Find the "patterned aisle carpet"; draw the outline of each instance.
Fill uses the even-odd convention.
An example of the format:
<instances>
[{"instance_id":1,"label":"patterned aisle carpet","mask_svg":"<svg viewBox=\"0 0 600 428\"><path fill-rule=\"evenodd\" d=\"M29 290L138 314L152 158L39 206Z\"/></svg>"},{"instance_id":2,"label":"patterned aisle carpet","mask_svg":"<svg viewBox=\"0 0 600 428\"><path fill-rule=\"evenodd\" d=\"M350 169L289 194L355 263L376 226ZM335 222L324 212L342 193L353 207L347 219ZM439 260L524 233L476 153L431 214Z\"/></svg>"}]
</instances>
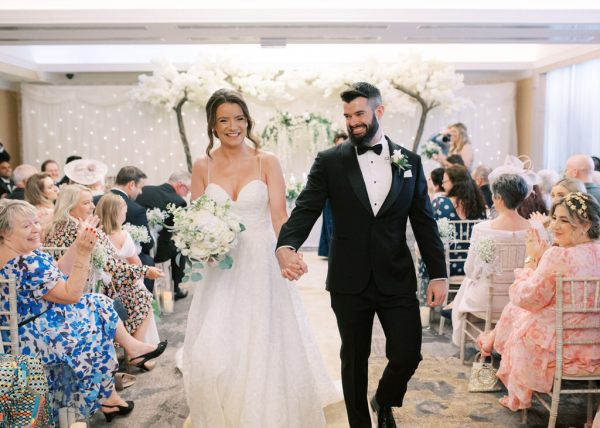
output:
<instances>
[{"instance_id":1,"label":"patterned aisle carpet","mask_svg":"<svg viewBox=\"0 0 600 428\"><path fill-rule=\"evenodd\" d=\"M499 405L498 400L503 393L468 393L467 389L469 366L461 365L457 358L458 350L449 340L450 327L446 327L445 335L441 336L428 329L423 330L423 360L410 383L404 407L393 411L399 427L437 428L466 427L546 427L548 415L538 403L529 411L529 425L520 424L521 416L505 409ZM123 398L135 401L135 409L129 416L115 419L110 425L115 428L159 428L182 427L188 413L184 395L181 374L174 368L174 353L183 343L187 313L191 302L191 296L175 303L175 313L164 316L159 324L160 337L169 339L169 347L153 372L139 374L136 384L122 393ZM339 337L334 317L329 305L329 295L324 289L326 261L309 252L304 255L309 265L309 272L298 285L318 342L332 379L339 380ZM385 339L380 325L375 322L369 373L369 391L373 393L386 363L385 354ZM559 427L582 427L585 419L585 407L582 398L562 398L559 413ZM329 428L342 428L348 426L342 402L325 409ZM90 423L93 428L107 426L101 414L96 414Z\"/></svg>"}]
</instances>

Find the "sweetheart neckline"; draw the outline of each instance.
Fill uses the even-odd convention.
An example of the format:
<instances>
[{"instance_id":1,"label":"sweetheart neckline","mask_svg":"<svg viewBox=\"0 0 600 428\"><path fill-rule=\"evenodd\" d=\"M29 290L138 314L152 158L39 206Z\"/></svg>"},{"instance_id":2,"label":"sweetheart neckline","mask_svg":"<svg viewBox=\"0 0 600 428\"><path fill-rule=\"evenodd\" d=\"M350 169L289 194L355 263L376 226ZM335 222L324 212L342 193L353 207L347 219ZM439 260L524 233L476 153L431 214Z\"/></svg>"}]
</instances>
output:
<instances>
[{"instance_id":1,"label":"sweetheart neckline","mask_svg":"<svg viewBox=\"0 0 600 428\"><path fill-rule=\"evenodd\" d=\"M248 182L240 188L237 195L237 199L234 200L232 196L220 185L218 183L212 182L208 183L207 187L208 189L208 186L213 185L221 189L229 198L233 203L237 203L244 189L254 182L258 182L262 183L265 187L267 187L266 183L262 180L258 179L253 179Z\"/></svg>"}]
</instances>

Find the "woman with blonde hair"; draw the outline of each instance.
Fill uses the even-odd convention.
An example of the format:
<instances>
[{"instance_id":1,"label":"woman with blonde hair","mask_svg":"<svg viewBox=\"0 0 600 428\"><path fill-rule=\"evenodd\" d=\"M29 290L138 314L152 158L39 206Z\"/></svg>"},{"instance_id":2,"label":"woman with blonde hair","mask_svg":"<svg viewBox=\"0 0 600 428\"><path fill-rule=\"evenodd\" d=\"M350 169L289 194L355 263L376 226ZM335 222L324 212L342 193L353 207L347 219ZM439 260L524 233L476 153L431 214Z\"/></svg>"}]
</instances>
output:
<instances>
[{"instance_id":1,"label":"woman with blonde hair","mask_svg":"<svg viewBox=\"0 0 600 428\"><path fill-rule=\"evenodd\" d=\"M100 198L96 207L96 214L98 217L103 231L109 238L116 251L116 255L130 264L138 266L142 265L134 242L130 234L120 226L125 222L127 211L127 207L126 203L122 197L113 193L108 193ZM144 342L148 343L159 343L159 337L154 318L152 318L147 329ZM142 279L139 279L139 285L144 286ZM146 366L150 368L151 364Z\"/></svg>"},{"instance_id":2,"label":"woman with blonde hair","mask_svg":"<svg viewBox=\"0 0 600 428\"><path fill-rule=\"evenodd\" d=\"M462 123L458 122L451 125L442 133L450 136L450 144L448 156L455 155L460 155L465 165L469 170L471 167L473 162L474 156L473 148L468 136L467 127ZM434 159L441 163L444 166L449 166L446 162L447 156L439 153Z\"/></svg>"},{"instance_id":3,"label":"woman with blonde hair","mask_svg":"<svg viewBox=\"0 0 600 428\"><path fill-rule=\"evenodd\" d=\"M25 188L25 200L37 208L38 216L43 231L48 227L52 220L54 209L54 204L58 197L58 188L48 173L38 173L31 176L27 181Z\"/></svg>"},{"instance_id":4,"label":"woman with blonde hair","mask_svg":"<svg viewBox=\"0 0 600 428\"><path fill-rule=\"evenodd\" d=\"M138 280L144 277L155 279L163 275L161 271L154 267L131 265L120 258L109 238L104 232L98 231L98 245L107 255L107 260L103 270L111 276L110 284L105 286L101 292L112 298L120 297L122 302L128 313L127 318L124 322L126 328L137 339L144 340L149 325L153 322L152 303L153 296ZM74 184L62 187L56 205L53 221L44 240L44 245L54 247L68 247L72 245L76 238L79 225L83 222L90 221L94 210L91 191L82 185ZM143 361L135 364L143 370L148 370Z\"/></svg>"}]
</instances>

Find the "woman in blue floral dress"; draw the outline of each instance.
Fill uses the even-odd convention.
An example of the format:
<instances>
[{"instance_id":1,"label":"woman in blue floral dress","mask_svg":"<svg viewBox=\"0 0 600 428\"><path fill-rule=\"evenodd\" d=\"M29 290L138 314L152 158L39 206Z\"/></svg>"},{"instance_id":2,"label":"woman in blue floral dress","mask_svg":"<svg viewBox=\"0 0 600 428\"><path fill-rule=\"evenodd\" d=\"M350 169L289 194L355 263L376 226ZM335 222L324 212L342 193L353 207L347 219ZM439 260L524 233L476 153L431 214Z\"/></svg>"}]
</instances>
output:
<instances>
[{"instance_id":1,"label":"woman in blue floral dress","mask_svg":"<svg viewBox=\"0 0 600 428\"><path fill-rule=\"evenodd\" d=\"M35 208L26 202L14 200L1 200L0 205L0 275L5 278L15 276L17 283L19 338L21 353L39 358L43 364L47 375L51 402L55 412L62 407L75 407L80 415L89 416L101 407L109 421L115 415L125 415L133 409L133 402L126 402L114 391L113 376L118 367L113 341L119 343L129 355L142 357L132 359L134 364L156 357L165 350L166 343L161 343L158 347L140 342L128 334L114 309L111 299L101 294L83 294L89 271L91 252L97 241L97 231L89 225L81 228L74 243L60 261L69 267L70 278L65 277L50 255L40 251L40 226ZM9 302L2 302L5 310ZM8 290L1 290L3 295L7 295Z\"/></svg>"}]
</instances>

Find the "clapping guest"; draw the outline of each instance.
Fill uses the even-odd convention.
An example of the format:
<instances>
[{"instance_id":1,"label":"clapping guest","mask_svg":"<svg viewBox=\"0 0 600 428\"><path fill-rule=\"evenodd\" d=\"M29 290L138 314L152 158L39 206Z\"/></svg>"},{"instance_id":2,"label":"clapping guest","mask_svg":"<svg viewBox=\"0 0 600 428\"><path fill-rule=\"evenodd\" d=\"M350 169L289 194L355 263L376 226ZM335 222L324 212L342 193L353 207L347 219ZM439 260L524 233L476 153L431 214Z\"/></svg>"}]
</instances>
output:
<instances>
[{"instance_id":1,"label":"clapping guest","mask_svg":"<svg viewBox=\"0 0 600 428\"><path fill-rule=\"evenodd\" d=\"M545 201L542 193L538 184L534 184L531 192L519 207L518 210L519 214L524 218L529 219L533 213L540 213L544 215L548 214L549 211L547 210Z\"/></svg>"},{"instance_id":2,"label":"clapping guest","mask_svg":"<svg viewBox=\"0 0 600 428\"><path fill-rule=\"evenodd\" d=\"M54 204L58 197L58 188L54 183L53 179L46 173L37 173L30 177L25 187L25 200L31 204L37 209L39 221L43 232L51 224L54 212Z\"/></svg>"},{"instance_id":3,"label":"clapping guest","mask_svg":"<svg viewBox=\"0 0 600 428\"><path fill-rule=\"evenodd\" d=\"M55 415L60 407L74 407L80 415L89 416L101 408L109 422L114 416L128 414L133 408L133 402L123 400L114 389L113 374L118 368L113 341L122 346L135 365L157 357L166 349L166 341L158 346L145 344L131 337L118 317L109 298L99 294L83 294L89 273L91 253L98 240L96 229L84 224L77 230L72 245L57 266L50 255L40 251L40 228L35 207L26 202L14 200L0 201L0 275L4 278L15 275L18 286L17 294L18 304L19 343L22 354L38 357L45 367ZM8 302L4 302L3 310L8 310ZM9 293L7 289L1 289L3 294ZM64 276L59 267L69 276Z\"/></svg>"},{"instance_id":4,"label":"clapping guest","mask_svg":"<svg viewBox=\"0 0 600 428\"><path fill-rule=\"evenodd\" d=\"M128 313L128 317L124 322L127 329L132 335L140 340L144 340L147 329L153 319L151 303L153 298L152 294L139 284L138 280L145 276L154 279L162 276L162 271L153 267L131 265L122 260L116 253L114 247L104 232L98 231L99 239L98 244L108 256L104 269L111 277L110 284L103 287L102 292L112 298L120 297ZM80 184L62 186L56 205L52 224L44 240L44 245L52 247L68 247L72 245L77 235L77 231L81 222L87 221L93 215L94 207L90 190Z\"/></svg>"},{"instance_id":5,"label":"clapping guest","mask_svg":"<svg viewBox=\"0 0 600 428\"><path fill-rule=\"evenodd\" d=\"M563 178L555 183L552 187L550 193L551 203L554 204L567 195L572 192L578 192L585 193L585 187L581 181L569 178ZM550 216L537 212L535 212L530 215L530 219L537 221L547 228L550 226Z\"/></svg>"},{"instance_id":6,"label":"clapping guest","mask_svg":"<svg viewBox=\"0 0 600 428\"><path fill-rule=\"evenodd\" d=\"M552 208L552 228L555 238L555 246L548 248L547 244L534 229L530 231L526 240L526 257L523 269L515 269L515 280L509 289L510 302L504 309L495 329L479 336L478 341L482 354L489 354L494 347L502 356L497 376L507 388L508 396L501 398L500 403L513 411L529 408L533 391L548 393L552 387L556 361L555 349L556 313L556 274L566 277L600 277L600 207L592 195L577 192L560 199ZM600 347L597 343L598 330L587 333L575 330L564 330L563 369L565 374L592 373L600 368ZM575 321L582 325L599 325L600 315L591 313L564 314L566 323ZM574 296L577 300L588 298L588 305L594 299L593 295L584 296L581 287L574 287ZM586 346L574 346L567 343L572 340L597 344Z\"/></svg>"}]
</instances>

